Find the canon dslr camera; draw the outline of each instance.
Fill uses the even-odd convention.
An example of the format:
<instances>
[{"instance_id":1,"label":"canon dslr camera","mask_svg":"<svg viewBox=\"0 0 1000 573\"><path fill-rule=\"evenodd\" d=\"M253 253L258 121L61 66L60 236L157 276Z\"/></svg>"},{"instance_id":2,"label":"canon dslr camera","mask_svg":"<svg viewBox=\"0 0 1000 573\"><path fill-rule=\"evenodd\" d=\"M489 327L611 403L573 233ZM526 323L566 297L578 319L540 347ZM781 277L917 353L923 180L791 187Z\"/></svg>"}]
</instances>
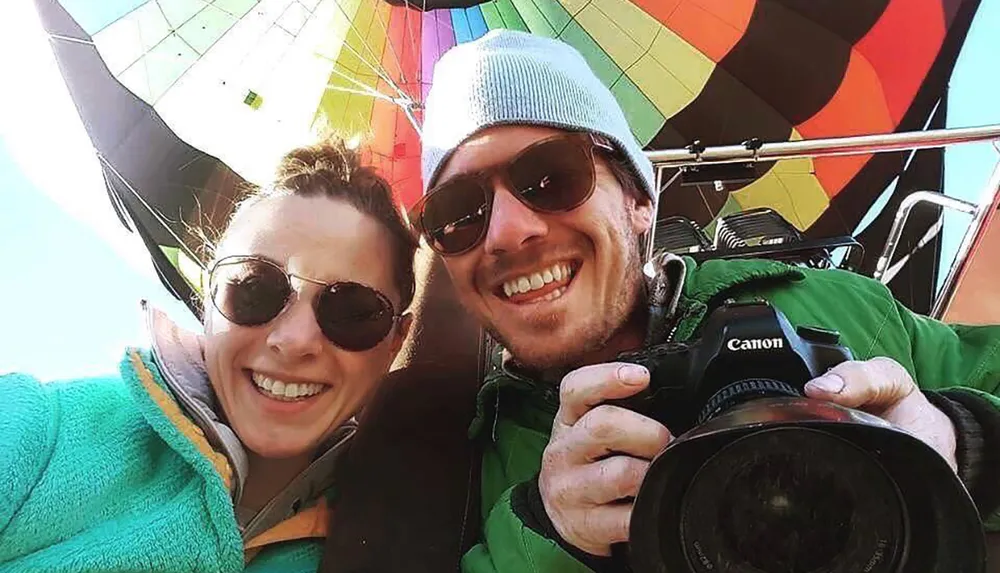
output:
<instances>
[{"instance_id":1,"label":"canon dslr camera","mask_svg":"<svg viewBox=\"0 0 1000 573\"><path fill-rule=\"evenodd\" d=\"M983 572L986 556L981 522L971 498L945 460L925 443L875 416L803 396L805 383L853 356L839 341L839 333L814 327L793 328L783 314L765 302L726 303L709 316L698 339L690 343L669 343L622 355L621 360L645 365L651 375L650 387L638 395L616 403L663 422L676 438L651 464L635 501L627 554L634 572L705 573L864 573Z\"/></svg>"}]
</instances>

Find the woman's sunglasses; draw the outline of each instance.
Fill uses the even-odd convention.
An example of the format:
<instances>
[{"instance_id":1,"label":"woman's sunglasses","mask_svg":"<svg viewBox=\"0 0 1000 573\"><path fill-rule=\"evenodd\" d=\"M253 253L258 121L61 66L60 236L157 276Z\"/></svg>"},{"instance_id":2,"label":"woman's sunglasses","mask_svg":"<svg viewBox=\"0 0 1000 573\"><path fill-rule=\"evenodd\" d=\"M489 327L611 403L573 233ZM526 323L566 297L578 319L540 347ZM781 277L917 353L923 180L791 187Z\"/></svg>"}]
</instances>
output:
<instances>
[{"instance_id":1,"label":"woman's sunglasses","mask_svg":"<svg viewBox=\"0 0 1000 573\"><path fill-rule=\"evenodd\" d=\"M537 142L524 149L506 164L481 172L458 176L433 188L410 211L409 218L416 232L423 235L432 249L441 254L450 256L462 254L477 246L484 238L488 229L494 194L493 179L498 176L521 203L538 212L551 213L567 212L580 206L590 198L595 188L594 148L613 154L615 149L608 139L594 134L577 132L557 135Z\"/></svg>"},{"instance_id":2,"label":"woman's sunglasses","mask_svg":"<svg viewBox=\"0 0 1000 573\"><path fill-rule=\"evenodd\" d=\"M384 294L370 287L354 282L324 283L289 273L274 262L254 256L229 256L221 259L211 268L209 279L209 294L214 305L225 318L239 326L256 326L266 324L280 315L292 299L294 291L291 284L291 277L322 286L324 290L314 299L313 308L317 322L326 338L335 345L349 351L364 351L375 347L388 335L393 325L400 317L396 315L391 303Z\"/></svg>"}]
</instances>

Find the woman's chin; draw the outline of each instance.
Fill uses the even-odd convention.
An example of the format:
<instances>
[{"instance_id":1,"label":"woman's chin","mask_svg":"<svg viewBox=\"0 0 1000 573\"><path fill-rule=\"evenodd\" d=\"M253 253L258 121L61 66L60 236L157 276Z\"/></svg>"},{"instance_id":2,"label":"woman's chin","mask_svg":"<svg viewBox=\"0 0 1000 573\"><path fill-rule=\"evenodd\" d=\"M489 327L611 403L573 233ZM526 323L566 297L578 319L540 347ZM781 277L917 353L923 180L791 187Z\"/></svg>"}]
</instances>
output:
<instances>
[{"instance_id":1,"label":"woman's chin","mask_svg":"<svg viewBox=\"0 0 1000 573\"><path fill-rule=\"evenodd\" d=\"M240 435L240 439L244 446L259 457L270 459L288 459L315 454L322 437L286 435L273 436L256 436L250 435L246 436Z\"/></svg>"}]
</instances>

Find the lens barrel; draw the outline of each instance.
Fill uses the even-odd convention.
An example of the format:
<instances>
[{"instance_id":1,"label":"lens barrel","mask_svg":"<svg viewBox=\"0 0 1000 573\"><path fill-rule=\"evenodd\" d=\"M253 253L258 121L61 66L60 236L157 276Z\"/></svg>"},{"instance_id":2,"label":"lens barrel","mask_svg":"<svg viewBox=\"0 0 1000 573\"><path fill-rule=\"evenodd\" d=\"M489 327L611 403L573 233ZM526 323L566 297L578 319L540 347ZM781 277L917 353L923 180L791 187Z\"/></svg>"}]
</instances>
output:
<instances>
[{"instance_id":1,"label":"lens barrel","mask_svg":"<svg viewBox=\"0 0 1000 573\"><path fill-rule=\"evenodd\" d=\"M757 398L736 405L674 440L652 463L636 497L630 530L629 560L634 572L705 573L929 573L938 571L980 573L985 570L986 550L980 518L968 493L944 459L922 441L876 417L827 402L798 397Z\"/></svg>"}]
</instances>

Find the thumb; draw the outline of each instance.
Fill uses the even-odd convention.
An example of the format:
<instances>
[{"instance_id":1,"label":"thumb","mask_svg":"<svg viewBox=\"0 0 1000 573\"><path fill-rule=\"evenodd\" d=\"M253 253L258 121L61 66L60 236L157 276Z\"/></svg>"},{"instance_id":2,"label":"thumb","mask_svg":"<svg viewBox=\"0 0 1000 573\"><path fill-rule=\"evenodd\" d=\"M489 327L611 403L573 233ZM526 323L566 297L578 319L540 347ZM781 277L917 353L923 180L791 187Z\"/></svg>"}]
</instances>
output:
<instances>
[{"instance_id":1,"label":"thumb","mask_svg":"<svg viewBox=\"0 0 1000 573\"><path fill-rule=\"evenodd\" d=\"M821 376L806 384L804 389L807 397L827 400L849 408L864 407L882 409L890 407L908 397L917 387L907 371L897 362L888 358L878 357L865 361L849 361L840 364Z\"/></svg>"}]
</instances>

